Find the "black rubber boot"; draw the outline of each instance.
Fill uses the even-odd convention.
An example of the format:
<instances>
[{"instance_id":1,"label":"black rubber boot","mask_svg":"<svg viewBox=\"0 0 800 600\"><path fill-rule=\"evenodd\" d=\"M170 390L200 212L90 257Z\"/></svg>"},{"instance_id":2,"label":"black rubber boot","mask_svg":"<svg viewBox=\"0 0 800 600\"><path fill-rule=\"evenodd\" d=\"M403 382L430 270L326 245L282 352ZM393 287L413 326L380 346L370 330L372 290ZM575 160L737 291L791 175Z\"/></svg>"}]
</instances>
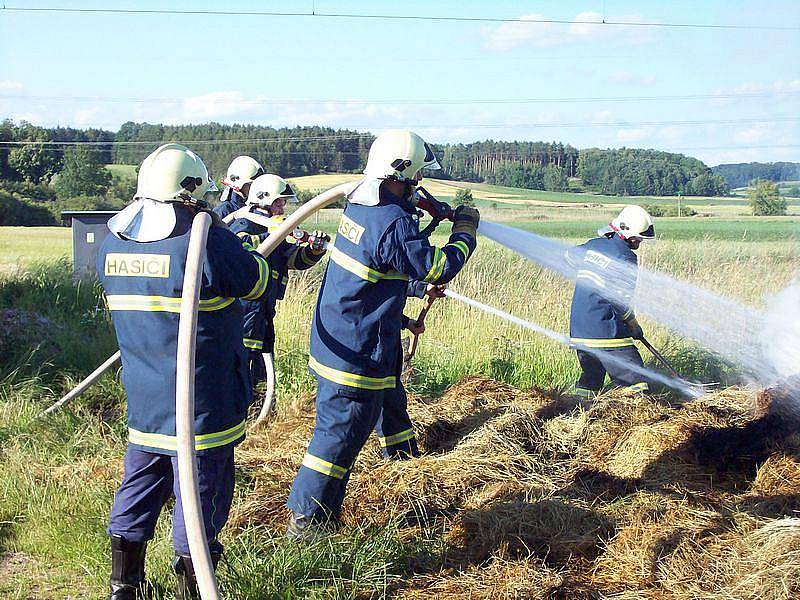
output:
<instances>
[{"instance_id":1,"label":"black rubber boot","mask_svg":"<svg viewBox=\"0 0 800 600\"><path fill-rule=\"evenodd\" d=\"M112 566L110 581L110 600L136 600L144 583L144 571L146 542L135 542L129 541L117 534L112 534L110 538L111 542Z\"/></svg>"},{"instance_id":2,"label":"black rubber boot","mask_svg":"<svg viewBox=\"0 0 800 600\"><path fill-rule=\"evenodd\" d=\"M198 588L196 575L191 557L187 555L180 555L174 557L172 565L177 578L175 593L176 600L199 600L200 596ZM221 557L221 555L213 552L211 556L213 567L215 571Z\"/></svg>"}]
</instances>

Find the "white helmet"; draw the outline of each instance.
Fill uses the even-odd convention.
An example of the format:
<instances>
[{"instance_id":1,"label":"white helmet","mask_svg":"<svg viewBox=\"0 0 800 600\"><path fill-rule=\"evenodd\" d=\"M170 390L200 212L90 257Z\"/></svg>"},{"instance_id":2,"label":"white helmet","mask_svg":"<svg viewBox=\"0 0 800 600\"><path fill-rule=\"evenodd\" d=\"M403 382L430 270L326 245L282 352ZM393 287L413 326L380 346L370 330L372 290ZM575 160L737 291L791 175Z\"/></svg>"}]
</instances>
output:
<instances>
[{"instance_id":1,"label":"white helmet","mask_svg":"<svg viewBox=\"0 0 800 600\"><path fill-rule=\"evenodd\" d=\"M280 198L297 201L297 199L293 190L286 180L274 174L266 174L257 178L252 184L246 202L255 205L262 207L270 207L274 201Z\"/></svg>"},{"instance_id":2,"label":"white helmet","mask_svg":"<svg viewBox=\"0 0 800 600\"><path fill-rule=\"evenodd\" d=\"M598 235L605 235L611 233L615 233L625 240L632 238L649 239L655 239L655 233L652 218L646 210L639 206L635 205L630 205L623 208L617 217L606 227L598 230Z\"/></svg>"},{"instance_id":3,"label":"white helmet","mask_svg":"<svg viewBox=\"0 0 800 600\"><path fill-rule=\"evenodd\" d=\"M370 179L394 179L400 181L413 180L417 173L424 168L431 169L437 169L441 168L430 146L419 135L407 130L389 130L377 136L370 148L367 163L364 172Z\"/></svg>"},{"instance_id":4,"label":"white helmet","mask_svg":"<svg viewBox=\"0 0 800 600\"><path fill-rule=\"evenodd\" d=\"M258 177L264 173L263 167L254 159L248 156L237 156L229 165L226 176L223 183L237 191L241 191L241 188L246 184L252 182Z\"/></svg>"},{"instance_id":5,"label":"white helmet","mask_svg":"<svg viewBox=\"0 0 800 600\"><path fill-rule=\"evenodd\" d=\"M162 202L202 202L204 193L218 190L210 178L206 167L201 158L185 146L175 143L169 143L161 146L144 159L140 167L134 199L145 198Z\"/></svg>"}]
</instances>

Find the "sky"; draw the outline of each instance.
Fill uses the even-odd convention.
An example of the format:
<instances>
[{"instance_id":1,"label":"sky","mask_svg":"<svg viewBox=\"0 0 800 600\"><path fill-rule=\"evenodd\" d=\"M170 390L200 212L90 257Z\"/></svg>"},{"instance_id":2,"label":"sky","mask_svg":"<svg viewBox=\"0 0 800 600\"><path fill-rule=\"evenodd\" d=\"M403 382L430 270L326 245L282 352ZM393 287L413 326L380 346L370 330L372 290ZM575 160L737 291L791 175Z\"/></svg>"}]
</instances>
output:
<instances>
[{"instance_id":1,"label":"sky","mask_svg":"<svg viewBox=\"0 0 800 600\"><path fill-rule=\"evenodd\" d=\"M126 120L170 124L210 122L263 124L272 126L319 125L375 132L393 128L410 128L435 143L493 140L559 141L578 147L636 147L675 151L698 157L709 165L731 162L800 160L800 0L673 0L669 2L614 0L570 1L358 1L336 0L186 1L6 0L0 10L0 117L47 126L101 127L115 131ZM57 7L277 12L305 15L133 14L26 12L9 9ZM611 22L775 27L780 29L664 27L601 24ZM475 18L471 20L348 18L329 14Z\"/></svg>"}]
</instances>

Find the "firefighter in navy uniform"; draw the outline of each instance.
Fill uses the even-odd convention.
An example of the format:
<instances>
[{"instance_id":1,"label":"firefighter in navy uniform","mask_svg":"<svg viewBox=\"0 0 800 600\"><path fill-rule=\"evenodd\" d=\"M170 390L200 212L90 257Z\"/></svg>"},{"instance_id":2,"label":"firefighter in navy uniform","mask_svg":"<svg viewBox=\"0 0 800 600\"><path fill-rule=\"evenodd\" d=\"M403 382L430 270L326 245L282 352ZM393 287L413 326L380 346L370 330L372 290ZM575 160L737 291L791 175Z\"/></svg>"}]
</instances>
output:
<instances>
[{"instance_id":1,"label":"firefighter in navy uniform","mask_svg":"<svg viewBox=\"0 0 800 600\"><path fill-rule=\"evenodd\" d=\"M244 302L244 325L243 338L244 346L248 349L251 378L254 385L265 377L264 367L268 355L274 352L275 335L274 322L277 301L284 298L290 270L305 270L316 265L325 253L325 247L331 236L315 230L311 235L311 244L283 241L268 258L273 281L269 295L265 299ZM265 174L258 177L250 186L247 202L251 210L242 218L236 219L230 226L232 231L255 247L265 240L273 230L282 224L284 209L287 202L297 200L291 186L281 177L271 174Z\"/></svg>"},{"instance_id":2,"label":"firefighter in navy uniform","mask_svg":"<svg viewBox=\"0 0 800 600\"><path fill-rule=\"evenodd\" d=\"M237 156L229 165L223 184L223 190L220 196L220 202L213 210L219 217L223 218L236 211L245 207L250 187L255 179L265 173L264 169L256 160L248 156Z\"/></svg>"},{"instance_id":3,"label":"firefighter in navy uniform","mask_svg":"<svg viewBox=\"0 0 800 600\"><path fill-rule=\"evenodd\" d=\"M417 135L408 131L387 131L377 137L370 149L364 177L350 193L329 258L312 321L309 368L317 379L316 420L313 435L286 504L292 510L287 535L298 538L313 537L321 526L338 521L352 464L374 428L385 456L392 458L407 458L417 454L417 446L408 412L406 394L399 377L402 358L399 336L402 328L417 325L403 314L410 279L432 284L445 284L461 270L475 248L479 212L469 207L457 207L450 241L441 248L432 246L420 230L412 199L423 168L440 168L430 147Z\"/></svg>"},{"instance_id":4,"label":"firefighter in navy uniform","mask_svg":"<svg viewBox=\"0 0 800 600\"><path fill-rule=\"evenodd\" d=\"M655 238L653 223L649 214L639 206L626 206L608 226L597 231L599 236L567 252L567 260L576 270L576 284L571 306L570 323L570 339L578 347L577 354L582 373L574 392L583 399L591 399L601 391L608 372L614 386L628 388L632 391L647 391L648 385L639 372L625 365L643 366L643 362L634 341L643 337L642 330L635 317L632 302L637 282L638 262L635 252L643 240Z\"/></svg>"},{"instance_id":5,"label":"firefighter in navy uniform","mask_svg":"<svg viewBox=\"0 0 800 600\"><path fill-rule=\"evenodd\" d=\"M138 597L144 578L145 545L153 536L158 514L172 493L176 496L173 529L178 598L198 597L182 512L176 462L175 404L177 336L182 287L192 219L204 205L203 194L212 184L202 160L185 146L167 143L148 156L141 165L135 201L108 222L113 234L106 237L98 255L98 268L121 352L123 385L126 393L129 442L124 461L124 476L112 506L108 528L112 550L111 599L130 600ZM200 494L206 533L215 565L223 549L217 536L227 520L234 489L233 447L245 437L245 419L251 394L245 351L241 339L242 308L238 298L258 299L269 293L270 276L267 261L215 219L208 235L199 305L195 378L196 440Z\"/></svg>"}]
</instances>

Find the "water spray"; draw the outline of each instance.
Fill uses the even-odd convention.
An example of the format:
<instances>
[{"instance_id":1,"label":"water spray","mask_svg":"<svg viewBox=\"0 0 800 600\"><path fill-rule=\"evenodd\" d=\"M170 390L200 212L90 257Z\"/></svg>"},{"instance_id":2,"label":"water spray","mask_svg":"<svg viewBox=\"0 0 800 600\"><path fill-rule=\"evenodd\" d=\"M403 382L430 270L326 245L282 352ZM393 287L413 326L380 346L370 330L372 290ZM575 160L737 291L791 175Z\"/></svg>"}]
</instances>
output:
<instances>
[{"instance_id":1,"label":"water spray","mask_svg":"<svg viewBox=\"0 0 800 600\"><path fill-rule=\"evenodd\" d=\"M612 260L607 270L603 293L611 299L623 302L629 300L630 288L625 284L638 276L635 301L638 313L645 315L692 340L741 368L751 381L766 388L800 371L800 322L797 315L800 304L800 282L795 283L773 300L767 312L743 305L733 300L662 273L640 268ZM579 279L582 273L569 258L573 246L525 231L491 222L481 221L479 232L515 252L572 281Z\"/></svg>"},{"instance_id":2,"label":"water spray","mask_svg":"<svg viewBox=\"0 0 800 600\"><path fill-rule=\"evenodd\" d=\"M445 296L455 299L477 309L513 323L519 326L543 335L560 344L584 351L600 358L605 362L619 365L637 373L647 380L661 383L692 398L699 397L704 393L691 383L679 378L669 377L658 372L629 362L601 349L589 348L573 342L566 336L541 326L533 322L525 320L512 314L462 295L449 289L445 289Z\"/></svg>"}]
</instances>

